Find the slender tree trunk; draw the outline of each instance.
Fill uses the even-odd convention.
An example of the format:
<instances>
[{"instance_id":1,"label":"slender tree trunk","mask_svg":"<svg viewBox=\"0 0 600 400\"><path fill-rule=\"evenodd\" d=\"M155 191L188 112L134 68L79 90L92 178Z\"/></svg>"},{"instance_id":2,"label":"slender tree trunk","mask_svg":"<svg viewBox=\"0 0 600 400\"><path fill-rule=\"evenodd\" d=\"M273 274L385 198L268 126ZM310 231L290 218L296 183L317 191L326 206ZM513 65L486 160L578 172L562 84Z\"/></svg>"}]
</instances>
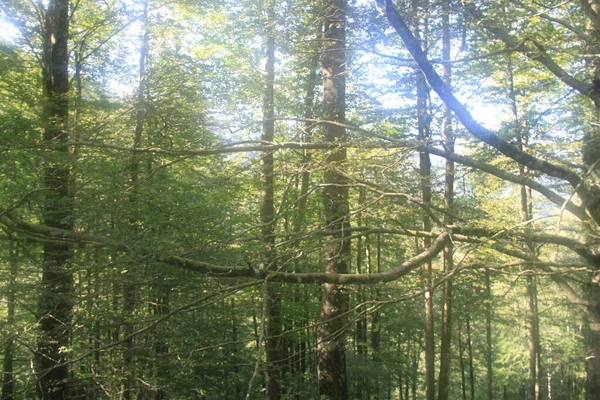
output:
<instances>
[{"instance_id":1,"label":"slender tree trunk","mask_svg":"<svg viewBox=\"0 0 600 400\"><path fill-rule=\"evenodd\" d=\"M372 274L375 272L373 266L371 244L371 235L366 238L365 250L366 262L366 267L367 273ZM372 379L365 378L364 394L367 399L371 399L372 390L374 385ZM366 352L368 355L369 345L372 351L373 347L373 342L369 343L368 326L368 321L365 320L364 328L364 336L365 344L367 345ZM375 297L374 289L372 286L369 289L371 298ZM376 324L378 318L376 315L375 320Z\"/></svg>"},{"instance_id":2,"label":"slender tree trunk","mask_svg":"<svg viewBox=\"0 0 600 400\"><path fill-rule=\"evenodd\" d=\"M537 299L537 287L535 277L530 274L527 277L527 290L529 313L529 372L528 395L528 400L541 400L541 384L540 351L539 325Z\"/></svg>"},{"instance_id":3,"label":"slender tree trunk","mask_svg":"<svg viewBox=\"0 0 600 400\"><path fill-rule=\"evenodd\" d=\"M125 321L123 332L124 337L123 362L124 371L123 382L123 398L127 400L134 399L135 393L136 381L134 339L132 335L134 329L133 324L130 320L134 315L138 298L137 293L138 289L135 272L131 268L123 274L123 317ZM142 144L144 130L147 114L148 67L149 47L150 37L148 15L148 0L144 4L143 27L144 32L140 50L137 96L135 108L135 129L132 148L139 148ZM129 220L130 229L135 230L139 219L138 205L139 201L139 180L141 159L139 154L134 152L131 157L129 168L129 201L131 209Z\"/></svg>"},{"instance_id":4,"label":"slender tree trunk","mask_svg":"<svg viewBox=\"0 0 600 400\"><path fill-rule=\"evenodd\" d=\"M69 0L49 0L45 14L44 38L42 61L44 100L43 104L44 140L53 153L43 169L43 180L46 198L43 207L43 223L48 226L69 230L73 230L73 204L70 185L69 135L68 126L69 101L68 97L69 87L68 64ZM40 333L36 355L38 379L38 394L43 399L65 399L69 397L69 377L68 354L64 349L70 347L72 310L73 277L68 264L73 254L68 247L57 243L46 243L43 247L43 259L39 316Z\"/></svg>"},{"instance_id":5,"label":"slender tree trunk","mask_svg":"<svg viewBox=\"0 0 600 400\"><path fill-rule=\"evenodd\" d=\"M318 370L319 394L321 399L339 400L348 398L345 346L347 324L348 296L343 287L331 284L324 284L320 318L318 345ZM336 170L344 169L347 157L345 148L330 151L324 161L323 211L326 228L339 233L327 235L325 239L325 271L329 273L348 273L351 253L350 241L344 232L350 229L347 179ZM346 0L326 0L324 6L325 15L324 34L324 51L322 57L324 81L323 120L345 123L345 44ZM342 125L324 124L325 142L332 143L346 141L346 131Z\"/></svg>"},{"instance_id":6,"label":"slender tree trunk","mask_svg":"<svg viewBox=\"0 0 600 400\"><path fill-rule=\"evenodd\" d=\"M312 143L312 134L314 123L311 121L314 117L315 93L317 82L317 70L319 65L320 55L319 49L315 48L311 57L306 86L306 94L304 102L304 118L307 120L304 122L302 140L305 143ZM301 180L301 187L297 202L297 208L293 222L293 233L297 234L301 232L304 223L310 180L310 171L312 158L310 150L303 150L303 158ZM318 36L321 36L322 26L317 29ZM300 244L296 240L295 245Z\"/></svg>"},{"instance_id":7,"label":"slender tree trunk","mask_svg":"<svg viewBox=\"0 0 600 400\"><path fill-rule=\"evenodd\" d=\"M171 371L169 364L169 346L168 333L164 332L165 327L161 328L157 332L153 332L154 371L156 382L155 400L166 400L168 397L168 393L165 389L169 382ZM155 317L160 318L170 313L170 299L171 289L170 285L159 277L159 282L156 283L154 289L154 298L151 305L151 310Z\"/></svg>"},{"instance_id":8,"label":"slender tree trunk","mask_svg":"<svg viewBox=\"0 0 600 400\"><path fill-rule=\"evenodd\" d=\"M19 255L17 245L10 241L9 254L9 270L10 274L7 291L8 291L6 301L7 305L6 312L6 323L11 332L5 340L3 356L3 370L2 389L1 400L14 400L15 388L14 382L15 378L13 368L14 354L15 346L13 336L15 318L16 300L16 281Z\"/></svg>"},{"instance_id":9,"label":"slender tree trunk","mask_svg":"<svg viewBox=\"0 0 600 400\"><path fill-rule=\"evenodd\" d=\"M381 344L381 315L378 309L376 309L372 312L371 319L371 347L374 361L378 362L379 355ZM377 233L376 254L376 267L374 271L369 270L369 273L381 273L381 235ZM381 297L381 289L377 286L372 286L372 297L374 301L379 301Z\"/></svg>"},{"instance_id":10,"label":"slender tree trunk","mask_svg":"<svg viewBox=\"0 0 600 400\"><path fill-rule=\"evenodd\" d=\"M461 376L461 386L462 400L467 400L466 391L466 380L464 360L464 344L463 344L461 331L459 329L458 334L459 357Z\"/></svg>"},{"instance_id":11,"label":"slender tree trunk","mask_svg":"<svg viewBox=\"0 0 600 400\"><path fill-rule=\"evenodd\" d=\"M99 297L102 297L102 287L99 285L100 279L93 279L97 276L96 271L90 270L80 272L79 280L86 283L86 306L87 312L85 317L90 329L89 331L88 344L90 349L94 349L93 361L90 365L82 364L81 369L82 373L95 375L100 364L100 353L99 348L102 341L101 336L102 329L100 319L96 318L95 319ZM100 388L94 378L85 387L85 394L86 398L91 400L99 398ZM99 265L98 252L95 251L86 253L84 262L88 265Z\"/></svg>"},{"instance_id":12,"label":"slender tree trunk","mask_svg":"<svg viewBox=\"0 0 600 400\"><path fill-rule=\"evenodd\" d=\"M405 341L397 341L397 352L399 361L399 367L397 372L398 378L398 392L399 400L405 400L404 392L405 378L407 369L406 366L407 359L404 354L403 349L403 345L408 343Z\"/></svg>"},{"instance_id":13,"label":"slender tree trunk","mask_svg":"<svg viewBox=\"0 0 600 400\"><path fill-rule=\"evenodd\" d=\"M434 325L433 294L431 290L427 290L424 295L425 301L425 350L426 400L434 400L435 396L435 348ZM417 107L417 123L419 140L425 141L430 139L428 107L428 86L423 74L419 70L416 74ZM431 161L428 153L420 151L420 169L422 198L425 205L429 205L431 201L431 184L430 180L431 170ZM428 1L423 5L425 14L423 25L425 29L421 32L419 21L419 2L414 2L413 7L415 11L415 32L421 43L423 50L427 52ZM427 289L432 286L432 264L430 260L424 266L424 283ZM423 217L423 230L427 232L431 231L432 225L430 217L426 213ZM426 248L431 247L431 238L425 238L422 245Z\"/></svg>"},{"instance_id":14,"label":"slender tree trunk","mask_svg":"<svg viewBox=\"0 0 600 400\"><path fill-rule=\"evenodd\" d=\"M486 391L488 400L493 400L493 354L491 330L492 324L492 303L491 292L490 271L486 267L485 272L485 281L486 305L485 309L486 335L486 349L485 353L486 375ZM471 374L473 373L471 363ZM469 360L472 364L472 359Z\"/></svg>"},{"instance_id":15,"label":"slender tree trunk","mask_svg":"<svg viewBox=\"0 0 600 400\"><path fill-rule=\"evenodd\" d=\"M475 400L475 382L474 377L473 356L471 334L471 330L470 317L468 313L467 315L466 321L467 341L468 358L469 372L470 396L470 400ZM490 372L488 368L488 375Z\"/></svg>"},{"instance_id":16,"label":"slender tree trunk","mask_svg":"<svg viewBox=\"0 0 600 400\"><path fill-rule=\"evenodd\" d=\"M378 308L375 308L371 315L371 343L372 359L376 366L380 364L381 336L381 314ZM376 261L375 270L370 269L369 273L381 273L381 235L377 233L376 252ZM380 385L379 374L375 375L373 384L368 384L368 388L375 390L375 398L379 398L379 391ZM372 294L371 298L375 301L379 301L381 298L381 290L377 285L372 288Z\"/></svg>"},{"instance_id":17,"label":"slender tree trunk","mask_svg":"<svg viewBox=\"0 0 600 400\"><path fill-rule=\"evenodd\" d=\"M411 386L411 396L412 400L416 400L418 374L419 368L419 362L421 350L420 348L417 349L414 348L416 344L413 339L412 343L414 347L412 353L412 363ZM420 343L419 346L420 347Z\"/></svg>"},{"instance_id":18,"label":"slender tree trunk","mask_svg":"<svg viewBox=\"0 0 600 400\"><path fill-rule=\"evenodd\" d=\"M306 120L303 127L302 141L305 143L312 143L312 137L313 123L308 120L314 119L314 114L315 94L317 82L317 70L319 66L320 57L320 53L316 47L311 57L306 86L306 94L304 102L304 116ZM311 162L312 158L309 150L304 150L302 157L302 170L300 182L300 190L297 201L297 206L293 221L293 234L298 235L302 230L304 225L309 192ZM305 328L304 333L299 338L294 349L295 353L294 357L296 374L303 382L307 368L306 357L308 336L308 320L305 315L297 317L294 325L296 329ZM298 304L302 301L305 296L306 290L302 287L295 287L295 292L294 301ZM300 272L300 261L297 257L294 263L296 272ZM293 244L293 249L297 250L300 246L300 240L295 240ZM289 395L290 399L298 398L299 394L293 392ZM320 26L317 30L319 36L322 30Z\"/></svg>"},{"instance_id":19,"label":"slender tree trunk","mask_svg":"<svg viewBox=\"0 0 600 400\"><path fill-rule=\"evenodd\" d=\"M266 398L270 400L277 400L281 398L282 331L281 298L281 291L278 284L268 283L266 290L266 331L267 335L266 342ZM274 157L272 152L262 152L261 187L261 203L260 212L265 262L267 270L276 270L275 236L274 181ZM268 0L264 3L266 16L264 27L266 46L266 56L263 107L263 125L262 140L271 143L274 139L275 123L274 102L275 56L275 8L274 0Z\"/></svg>"},{"instance_id":20,"label":"slender tree trunk","mask_svg":"<svg viewBox=\"0 0 600 400\"><path fill-rule=\"evenodd\" d=\"M444 283L440 354L440 366L438 390L438 400L448 400L450 382L452 323L452 278ZM442 34L443 48L444 74L444 81L450 88L451 84L450 44L450 25L449 21L450 7L449 0L443 2L442 17ZM454 161L447 159L445 173L445 190L444 203L445 209L451 212L454 204ZM454 151L454 137L452 127L452 110L444 103L444 115L443 130L446 149L451 155ZM449 240L444 249L444 271L446 275L454 270L453 255L453 242ZM451 226L454 222L451 214L444 214L444 222L445 226Z\"/></svg>"},{"instance_id":21,"label":"slender tree trunk","mask_svg":"<svg viewBox=\"0 0 600 400\"><path fill-rule=\"evenodd\" d=\"M242 390L240 376L240 356L239 358L240 347L238 343L238 317L236 313L235 298L232 298L230 303L231 305L230 309L231 311L231 335L232 347L233 363L236 365L233 371L235 375L234 382L235 380L235 387L236 399L241 399L243 395Z\"/></svg>"},{"instance_id":22,"label":"slender tree trunk","mask_svg":"<svg viewBox=\"0 0 600 400\"><path fill-rule=\"evenodd\" d=\"M600 349L597 347L600 342L600 288L596 282L589 283L589 296L592 306L589 307L589 327L587 335L588 347L588 352L586 360L586 370L587 374L586 385L586 400L594 400L600 398Z\"/></svg>"},{"instance_id":23,"label":"slender tree trunk","mask_svg":"<svg viewBox=\"0 0 600 400\"><path fill-rule=\"evenodd\" d=\"M367 319L366 314L361 314L357 317L356 326L356 339L355 339L358 357L366 361L368 355L367 338ZM356 270L357 274L363 273L363 236L358 236L356 244ZM360 373L357 379L357 399L362 400L364 396L366 387L368 383L363 373ZM365 287L361 285L357 287L356 294L356 298L357 304L362 304L366 299ZM366 190L362 186L359 190L359 204L364 204L366 195ZM363 216L361 211L357 215L357 226L359 227L363 226Z\"/></svg>"},{"instance_id":24,"label":"slender tree trunk","mask_svg":"<svg viewBox=\"0 0 600 400\"><path fill-rule=\"evenodd\" d=\"M547 398L548 400L552 400L553 398L553 381L552 383L553 376L549 371L547 374Z\"/></svg>"},{"instance_id":25,"label":"slender tree trunk","mask_svg":"<svg viewBox=\"0 0 600 400\"><path fill-rule=\"evenodd\" d=\"M541 379L540 356L539 327L539 321L537 311L537 292L534 275L527 274L527 290L529 313L529 370L528 393L528 400L541 400ZM527 132L524 131L518 112L518 105L514 85L512 58L510 54L507 57L508 65L509 101L511 105L515 127L518 148L523 151L527 142ZM520 191L521 209L521 220L524 224L532 218L532 208L531 193L525 185L521 185ZM523 165L519 165L519 176L526 177L527 173ZM528 250L533 251L531 244Z\"/></svg>"},{"instance_id":26,"label":"slender tree trunk","mask_svg":"<svg viewBox=\"0 0 600 400\"><path fill-rule=\"evenodd\" d=\"M589 297L591 305L588 309L589 313L588 351L585 358L587 374L586 385L586 400L600 399L600 287L599 283L600 267L597 262L595 266L596 275L590 284ZM600 144L600 103L595 103L593 111L590 115L584 140L582 156L590 174L588 179L593 181L596 187L600 186ZM588 54L600 54L600 0L582 0L581 3L590 7L583 7L588 19L587 29L588 37ZM597 90L600 85L600 57L590 57L588 63L589 75ZM587 207L596 222L600 221L600 204L596 203Z\"/></svg>"}]
</instances>

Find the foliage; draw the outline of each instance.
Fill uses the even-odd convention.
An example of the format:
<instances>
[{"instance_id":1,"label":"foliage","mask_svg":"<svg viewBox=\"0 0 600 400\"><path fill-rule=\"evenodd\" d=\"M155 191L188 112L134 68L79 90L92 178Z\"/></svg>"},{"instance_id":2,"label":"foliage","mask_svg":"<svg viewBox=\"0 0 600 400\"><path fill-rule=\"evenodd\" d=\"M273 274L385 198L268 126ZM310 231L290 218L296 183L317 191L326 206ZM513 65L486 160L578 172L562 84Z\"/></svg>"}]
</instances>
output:
<instances>
[{"instance_id":1,"label":"foliage","mask_svg":"<svg viewBox=\"0 0 600 400\"><path fill-rule=\"evenodd\" d=\"M264 295L260 282L179 268L170 257L223 266L265 269L259 212L261 151L224 151L261 142L265 11L260 1L115 1L71 3L69 157L76 232L110 238L109 245L79 241L68 266L74 277L74 304L70 348L71 398L126 398L127 377L134 377L134 398L262 399L262 376L265 370ZM456 163L453 209L444 210L444 160L432 156L431 205L422 204L418 153L427 145L443 151L443 102L431 92L428 101L430 135L426 144L417 140L416 78L421 72L374 3L352 1L348 10L346 75L349 191L353 273L386 273L424 250L423 214L430 213L439 221L447 211L456 216L454 227L436 226L434 236L445 230L454 234L456 274L448 278L440 255L433 260L435 320L441 321L444 279L452 279L455 288L450 397L459 399L472 383L477 398L484 398L486 387L486 322L491 322L494 390L509 399L525 395L528 379L528 312L525 276L535 268L543 365L554 398L581 398L585 380L586 314L571 302L553 277L562 276L580 297L586 298L596 268L575 247L555 243L541 234L555 235L595 246L596 228L576 218L537 192L532 195L534 222L522 223L520 184L472 165L484 164L515 176L521 174L521 165L473 137L455 120L456 151L472 163ZM581 166L584 130L594 108L530 55L510 50L469 13L468 3L476 3L489 20L501 21L513 36L544 44L545 51L574 77L587 80L587 41L570 28L587 29L585 12L570 1L555 9L542 4L451 2L453 89L473 115L513 145L527 132L526 153L567 167L587 178L593 172ZM324 228L323 180L329 154L321 149L300 149L299 142L323 143L321 73L312 61L322 53L322 20L327 11L320 2L289 0L276 5L275 142L297 143L274 152L275 222L278 272L321 273L329 226ZM42 139L44 124L40 61L43 5L16 1L0 8L3 24L20 29L16 39L0 40L0 214L36 225L44 218L43 167L55 154ZM347 371L353 398L423 398L424 392L423 270L416 268L392 283L344 287L351 299L347 330ZM5 343L15 337L14 364L15 399L35 396L37 375L30 367L35 354L41 272L43 234L29 234L2 221L0 239L0 330ZM284 398L317 398L316 355L321 287L281 283L283 324L281 373ZM441 5L418 2L400 8L411 24L427 24L429 57L441 72ZM574 189L561 179L526 169L527 176L568 199ZM551 270L517 261L516 253L553 264ZM509 68L519 116L514 117L509 91ZM484 268L491 268L491 297L484 283ZM139 63L145 39L149 48L144 71ZM192 154L201 149L215 149L211 155ZM469 361L473 366L474 382L469 382ZM306 92L317 91L312 104ZM300 214L300 232L293 225ZM442 331L436 322L436 343ZM9 303L17 312L9 318Z\"/></svg>"}]
</instances>

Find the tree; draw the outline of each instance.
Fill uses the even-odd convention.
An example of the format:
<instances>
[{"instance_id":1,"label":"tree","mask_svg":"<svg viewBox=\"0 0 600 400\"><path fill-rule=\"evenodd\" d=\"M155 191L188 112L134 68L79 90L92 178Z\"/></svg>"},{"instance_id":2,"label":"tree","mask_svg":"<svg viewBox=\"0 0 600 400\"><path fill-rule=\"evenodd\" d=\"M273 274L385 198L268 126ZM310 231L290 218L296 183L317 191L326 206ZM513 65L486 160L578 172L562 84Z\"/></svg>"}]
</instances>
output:
<instances>
[{"instance_id":1,"label":"tree","mask_svg":"<svg viewBox=\"0 0 600 400\"><path fill-rule=\"evenodd\" d=\"M266 355L267 360L266 377L266 398L278 400L281 396L282 333L281 296L280 288L274 284L268 284L265 293L267 327L266 332L267 336ZM265 5L264 29L266 53L263 105L263 129L261 139L265 142L273 142L275 133L275 102L274 98L275 72L275 5L273 1L268 1ZM268 151L262 154L261 189L261 196L260 217L262 226L261 231L264 243L265 264L269 270L273 271L277 270L277 258L275 248L275 236L274 181L274 159L273 152Z\"/></svg>"},{"instance_id":2,"label":"tree","mask_svg":"<svg viewBox=\"0 0 600 400\"><path fill-rule=\"evenodd\" d=\"M44 95L43 111L44 129L44 141L53 151L45 167L43 176L45 195L43 222L50 227L72 230L74 225L70 178L68 115L69 111L69 54L67 46L69 30L69 2L63 0L49 1L45 14L45 21L43 35L42 68ZM73 279L69 264L72 249L60 243L47 243L43 245L42 291L40 295L39 314L41 334L38 342L37 357L37 370L39 386L39 397L46 399L65 399L70 397L68 358L71 336L72 303Z\"/></svg>"},{"instance_id":3,"label":"tree","mask_svg":"<svg viewBox=\"0 0 600 400\"><path fill-rule=\"evenodd\" d=\"M321 398L330 399L348 398L346 363L346 340L348 297L343 286L326 283L323 286L323 294L320 317L322 324L319 330L318 342L319 363L318 361L319 393ZM346 6L345 0L331 0L324 4L325 21L324 26L322 63L323 71L323 119L341 124L326 124L324 128L324 139L326 144L346 141L345 122L345 40ZM348 274L351 253L350 241L344 231L350 228L347 179L343 175L347 158L346 149L334 149L325 158L323 201L324 227L334 233L326 235L324 245L325 273Z\"/></svg>"}]
</instances>

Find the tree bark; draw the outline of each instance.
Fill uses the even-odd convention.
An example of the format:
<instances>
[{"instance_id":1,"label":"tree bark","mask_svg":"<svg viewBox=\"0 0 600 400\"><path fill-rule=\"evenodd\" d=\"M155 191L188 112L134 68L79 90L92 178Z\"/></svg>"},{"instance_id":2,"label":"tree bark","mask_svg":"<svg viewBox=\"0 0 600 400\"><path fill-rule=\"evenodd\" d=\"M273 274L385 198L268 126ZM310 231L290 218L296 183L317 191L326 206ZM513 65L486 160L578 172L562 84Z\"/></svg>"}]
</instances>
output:
<instances>
[{"instance_id":1,"label":"tree bark","mask_svg":"<svg viewBox=\"0 0 600 400\"><path fill-rule=\"evenodd\" d=\"M492 329L492 304L491 291L490 272L488 268L486 268L484 273L486 301L485 310L486 334L486 348L485 353L486 375L486 392L488 400L493 400L493 353L491 327ZM470 363L471 373L473 375L472 364L472 355L470 355ZM469 351L471 354L470 339L470 326L469 329ZM471 380L473 378L471 374Z\"/></svg>"},{"instance_id":2,"label":"tree bark","mask_svg":"<svg viewBox=\"0 0 600 400\"><path fill-rule=\"evenodd\" d=\"M312 136L314 124L310 120L314 119L315 94L317 83L317 72L319 67L320 57L320 52L317 44L313 50L310 60L308 75L306 83L306 93L304 101L304 117L306 121L304 122L302 140L303 143L312 143ZM312 157L311 153L308 149L304 149L302 156L302 170L300 182L300 189L297 200L297 206L293 221L293 234L299 235L302 230L305 223L306 210L307 206L311 173L310 172ZM308 320L305 315L297 316L294 325L296 329L305 328L304 334L300 335L293 351L294 370L300 382L304 382L307 364L308 332ZM296 288L295 291L294 301L299 305L304 299L306 293L305 288ZM301 240L297 239L292 244L293 250L297 251L300 247ZM295 272L300 272L300 261L297 257L294 262L295 266ZM290 399L299 398L299 394L293 392L289 394ZM317 30L317 35L320 39L322 28L320 25Z\"/></svg>"},{"instance_id":3,"label":"tree bark","mask_svg":"<svg viewBox=\"0 0 600 400\"><path fill-rule=\"evenodd\" d=\"M137 292L136 275L134 269L130 268L122 275L123 289L123 318L125 322L123 332L124 337L123 348L123 363L124 373L122 381L123 387L123 399L129 400L134 398L136 390L136 372L134 342L133 332L134 328L132 321L138 299ZM133 142L133 148L139 148L142 144L147 114L148 67L147 65L150 51L150 38L148 14L148 0L144 2L143 27L143 36L140 50L137 95L135 107L135 128ZM129 219L129 227L132 231L136 231L139 220L138 202L139 204L140 165L142 161L139 154L133 153L129 165L129 194L128 199L131 209Z\"/></svg>"},{"instance_id":4,"label":"tree bark","mask_svg":"<svg viewBox=\"0 0 600 400\"><path fill-rule=\"evenodd\" d=\"M461 386L462 400L467 400L466 391L466 380L464 360L464 346L462 338L462 334L460 330L458 332L459 361L461 376Z\"/></svg>"},{"instance_id":5,"label":"tree bark","mask_svg":"<svg viewBox=\"0 0 600 400\"><path fill-rule=\"evenodd\" d=\"M527 293L529 313L528 317L529 331L529 369L528 392L528 400L541 400L540 344L539 333L539 321L537 307L537 290L534 275L528 274L526 278ZM514 121L517 145L520 151L523 151L528 141L528 135L523 126L519 117L518 106L514 85L513 69L512 58L510 54L507 57L507 68L509 89L508 94ZM522 184L520 188L521 220L524 224L532 219L532 202L531 189ZM519 175L525 177L527 173L524 165L519 164ZM530 242L528 246L529 251L533 253L533 248Z\"/></svg>"},{"instance_id":6,"label":"tree bark","mask_svg":"<svg viewBox=\"0 0 600 400\"><path fill-rule=\"evenodd\" d=\"M375 308L371 315L371 343L372 359L376 366L380 363L381 334L381 315L379 309ZM372 264L369 262L370 273L381 273L381 235L377 234L375 271L372 271ZM376 398L379 398L379 385L380 387L379 375L376 375L373 384L367 382L368 394L374 389ZM373 301L380 301L381 297L381 289L377 286L371 288L371 297Z\"/></svg>"},{"instance_id":7,"label":"tree bark","mask_svg":"<svg viewBox=\"0 0 600 400\"><path fill-rule=\"evenodd\" d=\"M528 394L528 400L541 400L541 371L540 348L539 325L537 299L537 286L534 278L531 274L527 276L527 292L529 312L529 371Z\"/></svg>"},{"instance_id":8,"label":"tree bark","mask_svg":"<svg viewBox=\"0 0 600 400\"><path fill-rule=\"evenodd\" d=\"M357 318L356 325L356 350L358 355L365 363L368 355L367 336L367 318L366 313L360 313ZM357 274L363 273L363 236L358 236L356 243L356 270ZM368 381L363 374L359 375L357 383L357 398L362 400L367 391ZM365 287L361 285L357 287L356 294L356 300L357 304L361 304L367 299ZM365 188L359 188L359 204L364 204L366 195L366 191ZM357 215L357 226L363 226L363 213L359 212Z\"/></svg>"},{"instance_id":9,"label":"tree bark","mask_svg":"<svg viewBox=\"0 0 600 400\"><path fill-rule=\"evenodd\" d=\"M318 377L320 398L334 400L348 398L345 346L347 324L348 296L342 286L328 283L323 285L323 294L320 317L321 323L318 334ZM350 241L343 230L350 227L347 178L336 170L344 170L347 157L345 148L331 151L325 158L323 201L323 211L326 227L340 233L327 235L325 239L325 273L348 273L351 253ZM322 63L324 79L323 120L345 123L345 42L346 0L326 0L324 6L325 15L324 34L324 51L322 57ZM344 141L347 135L343 125L326 124L324 130L325 142L330 143Z\"/></svg>"},{"instance_id":10,"label":"tree bark","mask_svg":"<svg viewBox=\"0 0 600 400\"><path fill-rule=\"evenodd\" d=\"M43 218L44 224L51 227L69 230L73 230L73 204L70 185L69 135L68 126L69 100L68 96L69 88L68 66L69 0L50 0L45 13L45 24L43 34L42 73L44 97L43 109L44 141L52 151L43 171L43 182L46 196L43 208ZM43 247L42 285L39 303L39 319L40 333L36 355L38 380L38 393L41 399L65 399L69 397L70 383L67 348L69 348L71 335L73 277L69 265L72 253L68 246L57 243L46 243Z\"/></svg>"},{"instance_id":11,"label":"tree bark","mask_svg":"<svg viewBox=\"0 0 600 400\"><path fill-rule=\"evenodd\" d=\"M154 400L164 400L168 399L168 392L165 388L168 384L170 378L171 372L169 356L169 342L168 337L169 333L164 331L164 329L159 329L152 333L153 337L154 369L154 373L156 381L156 390L154 396ZM170 313L171 308L170 306L171 288L169 283L163 282L160 276L159 281L155 284L153 289L154 295L151 304L151 311L157 319Z\"/></svg>"},{"instance_id":12,"label":"tree bark","mask_svg":"<svg viewBox=\"0 0 600 400\"><path fill-rule=\"evenodd\" d=\"M6 301L7 305L6 314L6 323L10 330L9 334L5 341L3 356L3 372L1 400L13 400L15 392L15 379L13 367L15 344L13 337L16 305L16 282L19 254L17 244L10 242L9 255L9 271L10 275L8 285L8 290Z\"/></svg>"},{"instance_id":13,"label":"tree bark","mask_svg":"<svg viewBox=\"0 0 600 400\"><path fill-rule=\"evenodd\" d=\"M591 303L589 307L588 318L589 322L589 326L587 338L588 344L588 351L586 355L586 370L587 374L586 383L586 400L594 400L600 398L600 348L597 347L600 342L600 288L596 282L589 283L589 298Z\"/></svg>"},{"instance_id":14,"label":"tree bark","mask_svg":"<svg viewBox=\"0 0 600 400\"><path fill-rule=\"evenodd\" d=\"M266 359L267 363L265 371L266 395L267 400L277 400L281 398L282 330L281 299L281 291L277 283L268 283L265 291L266 297ZM275 239L274 177L274 159L273 152L262 152L261 167L261 203L260 208L261 230L266 270L271 271L277 270L276 262ZM275 129L274 96L275 62L275 5L273 0L267 0L264 5L265 9L264 31L266 46L266 56L263 107L263 123L262 140L266 142L273 142Z\"/></svg>"},{"instance_id":15,"label":"tree bark","mask_svg":"<svg viewBox=\"0 0 600 400\"><path fill-rule=\"evenodd\" d=\"M466 322L467 344L468 357L469 375L470 399L471 400L475 400L475 382L474 378L473 355L471 335L471 331L470 316L471 315L467 314Z\"/></svg>"},{"instance_id":16,"label":"tree bark","mask_svg":"<svg viewBox=\"0 0 600 400\"><path fill-rule=\"evenodd\" d=\"M426 290L424 295L425 309L425 354L426 400L435 400L435 348L433 290ZM417 96L416 103L418 138L425 144L430 138L430 117L428 113L428 102L429 90L426 80L421 71L416 71L416 92ZM431 203L431 164L430 157L427 152L419 151L422 202L427 206ZM424 17L424 32L420 32L419 11L420 2L414 2L413 6L415 14L415 31L421 48L427 54L427 36L428 18ZM424 287L429 289L432 285L432 264L430 260L424 264ZM425 232L430 232L432 228L431 217L424 213L422 225ZM423 243L425 248L430 247L432 241L428 238L424 238ZM425 17L428 12L428 2L425 3Z\"/></svg>"},{"instance_id":17,"label":"tree bark","mask_svg":"<svg viewBox=\"0 0 600 400\"><path fill-rule=\"evenodd\" d=\"M600 261L595 264L595 276L590 284L589 330L588 337L588 351L586 355L586 368L587 372L586 387L586 400L600 399L600 281ZM593 182L596 189L600 186L600 144L600 101L594 101L594 111L590 116L587 126L582 153L584 162L588 168L590 178ZM587 30L588 36L588 52L595 54L600 54L600 0L582 0L581 3L588 18ZM588 63L589 74L597 94L600 89L600 57L591 57ZM595 211L600 217L600 204L597 204Z\"/></svg>"},{"instance_id":18,"label":"tree bark","mask_svg":"<svg viewBox=\"0 0 600 400\"><path fill-rule=\"evenodd\" d=\"M448 400L450 384L451 350L452 332L452 299L453 295L452 278L444 282L440 353L440 366L438 390L438 400ZM450 32L450 5L448 0L443 3L442 10L442 49L444 65L444 83L450 87L452 74L450 60L451 41ZM446 159L445 176L444 206L449 212L444 214L444 226L452 226L454 222L452 216L452 210L454 202L454 175L455 165L451 159ZM446 150L452 155L454 152L454 138L452 126L452 110L444 103L444 112L443 131ZM449 275L454 269L453 255L454 247L452 241L448 241L444 250L444 272Z\"/></svg>"}]
</instances>

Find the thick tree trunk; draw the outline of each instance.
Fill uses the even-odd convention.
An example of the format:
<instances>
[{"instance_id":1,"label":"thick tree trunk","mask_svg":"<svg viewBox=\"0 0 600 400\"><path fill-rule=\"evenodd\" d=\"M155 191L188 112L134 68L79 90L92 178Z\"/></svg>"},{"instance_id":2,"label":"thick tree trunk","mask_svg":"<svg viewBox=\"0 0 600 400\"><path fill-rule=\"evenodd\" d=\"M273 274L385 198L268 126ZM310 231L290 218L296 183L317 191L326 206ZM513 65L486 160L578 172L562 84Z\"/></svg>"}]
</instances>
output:
<instances>
[{"instance_id":1,"label":"thick tree trunk","mask_svg":"<svg viewBox=\"0 0 600 400\"><path fill-rule=\"evenodd\" d=\"M319 394L321 399L339 400L348 398L345 348L347 323L348 296L343 287L333 284L324 284L320 318L321 322L318 338L318 370ZM326 228L339 233L328 234L325 239L325 272L330 273L348 273L351 253L350 241L345 233L350 228L347 179L336 170L344 169L347 157L345 148L330 151L325 160L323 199L323 211ZM325 15L324 36L324 49L322 61L324 79L323 120L345 123L345 24L346 0L326 0L324 6ZM324 123L325 141L329 143L342 142L346 140L346 132L343 126Z\"/></svg>"},{"instance_id":2,"label":"thick tree trunk","mask_svg":"<svg viewBox=\"0 0 600 400\"><path fill-rule=\"evenodd\" d=\"M44 168L44 185L46 197L43 209L43 223L47 226L69 230L73 230L73 207L70 189L70 167L68 146L69 134L67 126L69 107L68 93L69 89L68 62L69 0L50 0L45 13L44 45L42 57L44 100L43 106L44 140L53 153ZM56 243L46 243L43 248L43 259L41 289L39 304L39 324L41 329L36 356L38 379L38 394L43 399L65 399L69 397L69 380L68 353L64 349L69 348L71 332L73 277L68 264L71 257L71 250L66 246Z\"/></svg>"}]
</instances>

